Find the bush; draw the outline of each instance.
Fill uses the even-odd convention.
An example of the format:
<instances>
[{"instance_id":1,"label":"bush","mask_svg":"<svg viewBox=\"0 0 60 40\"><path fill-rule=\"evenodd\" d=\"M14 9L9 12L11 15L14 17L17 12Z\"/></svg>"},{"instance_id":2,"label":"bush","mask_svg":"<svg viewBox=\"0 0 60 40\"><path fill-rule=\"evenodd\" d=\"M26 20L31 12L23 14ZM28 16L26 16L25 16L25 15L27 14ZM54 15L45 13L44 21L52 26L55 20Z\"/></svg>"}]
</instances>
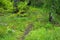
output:
<instances>
[{"instance_id":1,"label":"bush","mask_svg":"<svg viewBox=\"0 0 60 40\"><path fill-rule=\"evenodd\" d=\"M7 0L0 0L0 4L1 3L0 7L4 9L4 10L1 11L8 10L5 12L9 11L7 12L12 12L13 8L13 2L11 2Z\"/></svg>"}]
</instances>

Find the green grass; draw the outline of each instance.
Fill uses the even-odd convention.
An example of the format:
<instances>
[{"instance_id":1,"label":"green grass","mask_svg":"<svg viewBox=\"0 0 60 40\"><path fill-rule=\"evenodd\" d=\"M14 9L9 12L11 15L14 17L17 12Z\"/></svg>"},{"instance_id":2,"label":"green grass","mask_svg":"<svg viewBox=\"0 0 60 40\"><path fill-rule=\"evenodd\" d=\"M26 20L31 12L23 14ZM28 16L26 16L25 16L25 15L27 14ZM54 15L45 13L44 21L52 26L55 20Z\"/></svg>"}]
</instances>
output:
<instances>
[{"instance_id":1,"label":"green grass","mask_svg":"<svg viewBox=\"0 0 60 40\"><path fill-rule=\"evenodd\" d=\"M8 14L4 16L0 16L0 40L19 40L22 35L23 35L24 31L25 30L27 26L30 22L33 23L34 27L33 25L33 28L30 33L26 36L24 40L60 40L60 26L56 26L48 22L48 12L49 10L48 9L40 8L36 8L30 7L28 11L27 13L26 11L26 15L29 15L25 17L15 16L10 16L13 14Z\"/></svg>"},{"instance_id":2,"label":"green grass","mask_svg":"<svg viewBox=\"0 0 60 40\"><path fill-rule=\"evenodd\" d=\"M36 30L31 31L26 37L25 40L60 40L60 34L59 36L60 32L60 27L57 28L57 27L54 29L48 30L50 29L46 30L46 29L42 27L43 28L40 28Z\"/></svg>"}]
</instances>

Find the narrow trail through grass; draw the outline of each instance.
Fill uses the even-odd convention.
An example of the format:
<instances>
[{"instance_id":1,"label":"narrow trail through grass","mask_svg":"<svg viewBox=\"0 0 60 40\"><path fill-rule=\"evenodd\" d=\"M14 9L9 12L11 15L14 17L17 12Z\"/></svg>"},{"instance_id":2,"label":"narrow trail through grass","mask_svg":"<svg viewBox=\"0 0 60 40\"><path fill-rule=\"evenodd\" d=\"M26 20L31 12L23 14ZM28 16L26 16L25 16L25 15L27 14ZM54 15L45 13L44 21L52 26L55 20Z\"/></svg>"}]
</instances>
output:
<instances>
[{"instance_id":1,"label":"narrow trail through grass","mask_svg":"<svg viewBox=\"0 0 60 40\"><path fill-rule=\"evenodd\" d=\"M26 36L26 34L27 36L32 29L33 25L33 23L29 23L24 32L22 38L21 36L20 40L24 40Z\"/></svg>"}]
</instances>

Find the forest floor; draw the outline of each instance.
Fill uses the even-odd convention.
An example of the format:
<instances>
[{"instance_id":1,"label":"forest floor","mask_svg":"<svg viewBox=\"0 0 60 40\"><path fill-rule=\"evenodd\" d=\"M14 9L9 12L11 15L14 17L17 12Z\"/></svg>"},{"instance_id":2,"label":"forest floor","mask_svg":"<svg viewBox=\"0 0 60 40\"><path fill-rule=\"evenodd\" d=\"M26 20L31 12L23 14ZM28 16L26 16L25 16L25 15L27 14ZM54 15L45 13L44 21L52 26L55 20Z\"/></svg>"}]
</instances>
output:
<instances>
[{"instance_id":1,"label":"forest floor","mask_svg":"<svg viewBox=\"0 0 60 40\"><path fill-rule=\"evenodd\" d=\"M0 16L0 40L60 40L60 23L59 25L57 24L50 23L48 20L48 11L50 10L40 9L42 8L38 9L40 8L33 8L31 7L29 11L26 13L25 12L26 16L26 17L15 16L11 16L12 14L11 13L7 14L4 16ZM58 19L57 17L55 21L59 22L59 17ZM56 17L55 14L54 17Z\"/></svg>"}]
</instances>

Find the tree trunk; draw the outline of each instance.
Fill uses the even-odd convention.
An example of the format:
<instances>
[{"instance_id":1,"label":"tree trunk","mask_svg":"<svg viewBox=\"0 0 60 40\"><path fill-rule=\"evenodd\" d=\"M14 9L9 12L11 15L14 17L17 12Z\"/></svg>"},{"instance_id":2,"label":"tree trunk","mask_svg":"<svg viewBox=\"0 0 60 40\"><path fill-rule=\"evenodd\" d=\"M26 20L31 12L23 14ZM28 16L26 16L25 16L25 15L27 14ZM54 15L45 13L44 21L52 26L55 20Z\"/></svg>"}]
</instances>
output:
<instances>
[{"instance_id":1,"label":"tree trunk","mask_svg":"<svg viewBox=\"0 0 60 40\"><path fill-rule=\"evenodd\" d=\"M52 22L53 21L52 14L50 11L49 16L49 22Z\"/></svg>"}]
</instances>

